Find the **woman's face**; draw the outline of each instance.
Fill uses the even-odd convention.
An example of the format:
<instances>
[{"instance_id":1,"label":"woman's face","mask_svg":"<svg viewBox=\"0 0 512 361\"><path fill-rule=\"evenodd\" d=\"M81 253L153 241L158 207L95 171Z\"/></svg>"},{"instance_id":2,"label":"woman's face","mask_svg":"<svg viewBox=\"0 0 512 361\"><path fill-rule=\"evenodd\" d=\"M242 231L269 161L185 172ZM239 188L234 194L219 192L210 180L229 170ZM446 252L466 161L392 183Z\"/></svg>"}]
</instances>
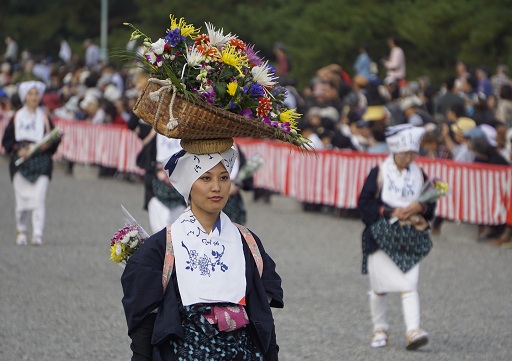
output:
<instances>
[{"instance_id":1,"label":"woman's face","mask_svg":"<svg viewBox=\"0 0 512 361\"><path fill-rule=\"evenodd\" d=\"M38 106L41 99L39 95L39 93L36 88L31 88L33 89L30 89L25 98L25 103L27 107L31 108L35 108Z\"/></svg>"},{"instance_id":2,"label":"woman's face","mask_svg":"<svg viewBox=\"0 0 512 361\"><path fill-rule=\"evenodd\" d=\"M406 168L413 162L417 155L417 153L412 151L409 151L405 152L395 153L394 158L395 163L399 169L404 169Z\"/></svg>"},{"instance_id":3,"label":"woman's face","mask_svg":"<svg viewBox=\"0 0 512 361\"><path fill-rule=\"evenodd\" d=\"M228 201L231 182L229 173L220 161L216 166L206 172L195 181L191 188L190 197L191 210L197 215L198 211L200 213L216 214L220 213Z\"/></svg>"}]
</instances>

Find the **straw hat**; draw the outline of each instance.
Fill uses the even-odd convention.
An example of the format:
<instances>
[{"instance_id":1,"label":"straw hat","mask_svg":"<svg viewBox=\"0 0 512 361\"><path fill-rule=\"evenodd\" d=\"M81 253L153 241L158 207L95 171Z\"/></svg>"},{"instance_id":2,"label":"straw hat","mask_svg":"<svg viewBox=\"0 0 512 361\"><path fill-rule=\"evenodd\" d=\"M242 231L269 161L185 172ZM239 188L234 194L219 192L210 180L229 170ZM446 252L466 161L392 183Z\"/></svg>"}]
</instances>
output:
<instances>
[{"instance_id":1,"label":"straw hat","mask_svg":"<svg viewBox=\"0 0 512 361\"><path fill-rule=\"evenodd\" d=\"M451 129L453 133L459 134L463 134L468 131L476 127L476 123L473 119L466 117L459 117L455 123L451 125Z\"/></svg>"}]
</instances>

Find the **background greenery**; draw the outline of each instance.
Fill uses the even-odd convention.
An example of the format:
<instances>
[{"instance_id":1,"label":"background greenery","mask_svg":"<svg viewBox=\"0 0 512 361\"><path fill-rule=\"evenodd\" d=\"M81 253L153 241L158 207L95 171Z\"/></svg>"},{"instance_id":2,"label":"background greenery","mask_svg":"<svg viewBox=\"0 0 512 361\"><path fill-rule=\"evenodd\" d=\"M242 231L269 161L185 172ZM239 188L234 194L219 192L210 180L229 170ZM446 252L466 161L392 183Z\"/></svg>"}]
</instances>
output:
<instances>
[{"instance_id":1,"label":"background greenery","mask_svg":"<svg viewBox=\"0 0 512 361\"><path fill-rule=\"evenodd\" d=\"M457 60L464 60L470 67L485 66L493 72L498 63L512 65L512 0L381 0L265 0L251 1L229 0L202 0L186 1L164 0L109 0L108 51L125 47L131 31L121 23L130 21L155 40L163 34L169 23L168 14L173 13L198 27L207 22L239 36L244 41L254 43L262 56L273 62L272 46L277 41L283 41L292 60L292 74L301 86L307 83L318 68L331 63L339 63L350 73L360 45L368 44L370 56L377 62L388 54L386 38L392 35L402 38L407 61L407 78L412 79L426 74L437 82L453 71ZM100 45L100 26L101 0L2 0L0 4L0 38L11 35L18 43L21 49L27 49L32 53L57 57L60 39L66 38L76 54L83 58L82 40L90 38ZM5 47L0 46L0 51L4 53Z\"/></svg>"}]
</instances>

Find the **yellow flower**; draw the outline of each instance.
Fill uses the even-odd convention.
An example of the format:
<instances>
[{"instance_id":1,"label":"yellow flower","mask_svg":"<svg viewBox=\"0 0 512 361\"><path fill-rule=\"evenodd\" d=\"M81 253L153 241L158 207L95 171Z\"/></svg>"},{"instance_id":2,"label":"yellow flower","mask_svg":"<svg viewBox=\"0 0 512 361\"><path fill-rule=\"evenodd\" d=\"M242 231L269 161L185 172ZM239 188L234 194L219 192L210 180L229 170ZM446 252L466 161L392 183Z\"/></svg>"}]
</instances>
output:
<instances>
[{"instance_id":1,"label":"yellow flower","mask_svg":"<svg viewBox=\"0 0 512 361\"><path fill-rule=\"evenodd\" d=\"M296 109L287 109L280 114L279 117L280 122L285 123L290 123L290 127L295 129L297 124L296 119L300 118L302 114L296 112Z\"/></svg>"},{"instance_id":2,"label":"yellow flower","mask_svg":"<svg viewBox=\"0 0 512 361\"><path fill-rule=\"evenodd\" d=\"M230 82L227 86L227 92L229 95L234 96L238 87L238 84L235 82Z\"/></svg>"},{"instance_id":3,"label":"yellow flower","mask_svg":"<svg viewBox=\"0 0 512 361\"><path fill-rule=\"evenodd\" d=\"M238 70L241 75L242 73L241 67L248 63L247 62L247 55L238 53L237 48L228 43L222 50L219 60L225 64L230 65L234 67Z\"/></svg>"},{"instance_id":4,"label":"yellow flower","mask_svg":"<svg viewBox=\"0 0 512 361\"><path fill-rule=\"evenodd\" d=\"M448 183L444 181L436 181L436 187L437 191L441 194L447 194L448 192Z\"/></svg>"},{"instance_id":5,"label":"yellow flower","mask_svg":"<svg viewBox=\"0 0 512 361\"><path fill-rule=\"evenodd\" d=\"M184 20L184 18L180 18L178 22L177 18L174 15L170 14L170 22L171 20L170 30L175 30L173 29L179 28L182 36L188 36L192 37L200 32L200 28L196 29L195 28L192 24L187 24Z\"/></svg>"},{"instance_id":6,"label":"yellow flower","mask_svg":"<svg viewBox=\"0 0 512 361\"><path fill-rule=\"evenodd\" d=\"M118 256L116 248L116 244L115 244L110 247L111 256L110 254L110 260L114 262L118 263L122 261L124 256L124 250L125 246L123 245L121 245L121 247L123 251Z\"/></svg>"}]
</instances>

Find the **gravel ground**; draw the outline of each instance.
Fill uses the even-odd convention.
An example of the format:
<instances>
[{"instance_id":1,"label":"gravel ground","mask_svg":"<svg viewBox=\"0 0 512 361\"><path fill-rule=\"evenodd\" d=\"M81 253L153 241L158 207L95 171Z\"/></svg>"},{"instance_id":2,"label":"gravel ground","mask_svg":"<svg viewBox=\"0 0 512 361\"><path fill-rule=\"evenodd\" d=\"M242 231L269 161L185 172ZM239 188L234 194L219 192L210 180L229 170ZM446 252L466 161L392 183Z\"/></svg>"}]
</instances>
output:
<instances>
[{"instance_id":1,"label":"gravel ground","mask_svg":"<svg viewBox=\"0 0 512 361\"><path fill-rule=\"evenodd\" d=\"M363 228L361 220L335 217L317 213L305 213L295 200L275 195L271 204L255 203L248 192L245 196L248 211L248 226L260 236L268 252L273 256L283 280L286 308L274 311L281 361L307 360L452 361L462 360L483 361L512 361L512 250L504 250L476 240L476 226L449 223L444 226L442 236L434 239L434 248L422 265L420 277L420 295L423 327L431 333L431 343L417 352L405 351L404 328L399 295L392 294L389 300L390 345L388 349L372 349L368 346L371 328L367 297L368 279L360 274L360 236ZM130 360L129 340L121 303L122 293L119 280L122 269L109 261L109 240L112 234L123 225L120 204L124 205L145 228L149 229L147 213L141 209L143 189L141 184L97 177L97 168L76 165L74 176L66 175L61 165L57 165L48 193L46 229L42 247L15 246L14 199L6 158L0 156L0 230L0 361L35 360L39 361L98 360Z\"/></svg>"}]
</instances>

